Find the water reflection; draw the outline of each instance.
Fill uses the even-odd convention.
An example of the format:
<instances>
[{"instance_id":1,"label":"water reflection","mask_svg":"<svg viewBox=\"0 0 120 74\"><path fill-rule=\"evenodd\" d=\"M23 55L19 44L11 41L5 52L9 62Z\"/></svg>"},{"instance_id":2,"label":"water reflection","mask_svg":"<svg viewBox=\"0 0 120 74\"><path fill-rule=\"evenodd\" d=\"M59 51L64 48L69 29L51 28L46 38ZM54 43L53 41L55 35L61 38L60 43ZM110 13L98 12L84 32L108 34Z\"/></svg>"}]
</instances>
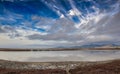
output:
<instances>
[{"instance_id":1,"label":"water reflection","mask_svg":"<svg viewBox=\"0 0 120 74\"><path fill-rule=\"evenodd\" d=\"M42 62L57 61L100 61L109 60L116 59L120 59L120 51L118 50L83 50L79 51L48 51L32 52L2 52L4 51L0 52L0 59L15 61L23 61L38 62Z\"/></svg>"}]
</instances>

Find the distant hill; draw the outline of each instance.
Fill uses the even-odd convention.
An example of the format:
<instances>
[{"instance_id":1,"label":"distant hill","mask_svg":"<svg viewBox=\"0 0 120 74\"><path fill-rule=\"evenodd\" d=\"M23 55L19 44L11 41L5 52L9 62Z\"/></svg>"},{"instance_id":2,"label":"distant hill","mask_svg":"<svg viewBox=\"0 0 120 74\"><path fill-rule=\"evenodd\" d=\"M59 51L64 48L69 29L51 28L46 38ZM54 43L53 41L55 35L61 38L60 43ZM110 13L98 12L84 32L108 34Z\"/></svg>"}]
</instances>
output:
<instances>
[{"instance_id":1,"label":"distant hill","mask_svg":"<svg viewBox=\"0 0 120 74\"><path fill-rule=\"evenodd\" d=\"M99 42L97 43L90 43L85 45L77 46L70 46L72 47L68 46L70 47L66 46L60 46L56 48L94 48L98 47L103 48L116 47L118 47L119 49L120 45L119 43L104 42Z\"/></svg>"}]
</instances>

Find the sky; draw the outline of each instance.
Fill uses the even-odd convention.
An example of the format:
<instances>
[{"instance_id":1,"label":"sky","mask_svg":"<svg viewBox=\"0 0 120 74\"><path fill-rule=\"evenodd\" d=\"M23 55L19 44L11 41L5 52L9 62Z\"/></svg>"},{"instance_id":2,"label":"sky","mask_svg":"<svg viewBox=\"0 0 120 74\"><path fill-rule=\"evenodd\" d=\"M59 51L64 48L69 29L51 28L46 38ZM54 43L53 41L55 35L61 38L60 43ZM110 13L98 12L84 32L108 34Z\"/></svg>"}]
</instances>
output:
<instances>
[{"instance_id":1,"label":"sky","mask_svg":"<svg viewBox=\"0 0 120 74\"><path fill-rule=\"evenodd\" d=\"M120 0L0 0L0 47L3 48L3 47L8 48L41 48L58 47L63 46L67 47L76 46L80 46L93 43L101 43L116 44L120 45Z\"/></svg>"}]
</instances>

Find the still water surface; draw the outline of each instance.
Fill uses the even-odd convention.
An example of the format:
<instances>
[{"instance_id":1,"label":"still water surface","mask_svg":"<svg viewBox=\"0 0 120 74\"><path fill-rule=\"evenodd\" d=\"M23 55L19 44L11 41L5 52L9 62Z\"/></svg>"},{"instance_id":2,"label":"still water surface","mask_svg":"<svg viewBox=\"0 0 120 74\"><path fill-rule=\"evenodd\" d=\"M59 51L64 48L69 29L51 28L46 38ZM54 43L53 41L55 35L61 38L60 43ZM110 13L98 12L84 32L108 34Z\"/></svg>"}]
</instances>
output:
<instances>
[{"instance_id":1,"label":"still water surface","mask_svg":"<svg viewBox=\"0 0 120 74\"><path fill-rule=\"evenodd\" d=\"M0 59L15 61L24 61L28 62L26 61L33 62L43 62L58 61L103 61L107 60L120 59L120 51L118 50L82 50L78 51L46 51L30 52L25 51L27 52L8 52L0 51Z\"/></svg>"}]
</instances>

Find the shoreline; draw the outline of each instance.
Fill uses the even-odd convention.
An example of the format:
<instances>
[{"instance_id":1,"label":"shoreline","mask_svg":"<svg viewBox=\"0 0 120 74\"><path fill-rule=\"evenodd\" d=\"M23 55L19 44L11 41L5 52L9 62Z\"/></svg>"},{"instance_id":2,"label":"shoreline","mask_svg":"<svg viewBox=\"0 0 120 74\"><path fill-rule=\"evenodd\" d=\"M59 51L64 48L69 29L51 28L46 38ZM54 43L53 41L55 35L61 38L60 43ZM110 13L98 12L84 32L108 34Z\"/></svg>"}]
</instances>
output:
<instances>
[{"instance_id":1,"label":"shoreline","mask_svg":"<svg viewBox=\"0 0 120 74\"><path fill-rule=\"evenodd\" d=\"M108 48L48 48L44 49L46 48L42 49L43 48L37 49L25 49L11 48L0 48L0 51L7 51L5 52L10 51L21 51L19 52L28 51L73 51L86 50L120 50L120 48L112 47Z\"/></svg>"}]
</instances>

